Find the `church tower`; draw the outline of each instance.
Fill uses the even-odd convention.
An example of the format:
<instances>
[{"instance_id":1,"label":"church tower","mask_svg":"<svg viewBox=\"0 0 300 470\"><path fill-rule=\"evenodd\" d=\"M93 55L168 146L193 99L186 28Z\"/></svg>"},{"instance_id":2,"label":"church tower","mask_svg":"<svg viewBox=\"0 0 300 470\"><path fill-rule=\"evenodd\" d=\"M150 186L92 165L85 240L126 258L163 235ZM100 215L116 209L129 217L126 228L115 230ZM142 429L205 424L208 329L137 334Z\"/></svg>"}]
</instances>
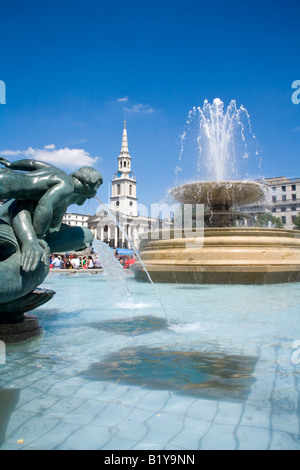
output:
<instances>
[{"instance_id":1,"label":"church tower","mask_svg":"<svg viewBox=\"0 0 300 470\"><path fill-rule=\"evenodd\" d=\"M111 209L121 213L128 217L137 217L137 208L136 185L136 178L131 169L131 157L128 148L127 129L125 120L124 125L121 151L118 158L118 170L113 177L112 182Z\"/></svg>"}]
</instances>

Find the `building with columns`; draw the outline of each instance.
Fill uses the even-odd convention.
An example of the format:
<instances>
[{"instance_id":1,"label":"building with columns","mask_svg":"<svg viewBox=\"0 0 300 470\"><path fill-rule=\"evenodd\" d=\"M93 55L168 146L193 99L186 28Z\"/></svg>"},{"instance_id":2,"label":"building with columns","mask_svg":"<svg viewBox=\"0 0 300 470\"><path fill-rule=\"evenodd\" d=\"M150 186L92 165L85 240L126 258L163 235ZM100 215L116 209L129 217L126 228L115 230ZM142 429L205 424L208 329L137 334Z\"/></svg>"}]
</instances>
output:
<instances>
[{"instance_id":1,"label":"building with columns","mask_svg":"<svg viewBox=\"0 0 300 470\"><path fill-rule=\"evenodd\" d=\"M91 216L92 215L87 215L76 213L67 212L64 216L62 220L62 223L64 223L68 225L73 226L88 227L88 222Z\"/></svg>"},{"instance_id":2,"label":"building with columns","mask_svg":"<svg viewBox=\"0 0 300 470\"><path fill-rule=\"evenodd\" d=\"M157 220L146 216L140 215L138 209L137 186L137 181L132 168L132 158L129 152L126 122L124 122L121 150L118 157L117 170L113 176L111 184L111 193L109 210L122 228L136 249L139 247L139 234L147 232L156 228ZM128 242L123 232L108 215L106 211L102 211L89 219L89 228L94 232L94 237L109 244L112 248L131 248L132 246Z\"/></svg>"},{"instance_id":3,"label":"building with columns","mask_svg":"<svg viewBox=\"0 0 300 470\"><path fill-rule=\"evenodd\" d=\"M263 184L269 188L268 200L261 204L249 205L244 208L245 212L249 212L253 215L253 220L250 219L250 224L254 222L255 217L260 213L264 212L271 213L274 217L279 218L286 229L294 229L295 227L294 222L296 217L300 212L300 178L289 178L280 176L282 177L277 177L267 178L263 180L258 180L258 182Z\"/></svg>"},{"instance_id":4,"label":"building with columns","mask_svg":"<svg viewBox=\"0 0 300 470\"><path fill-rule=\"evenodd\" d=\"M276 217L280 218L285 228L290 229L294 229L295 227L294 222L296 217L300 211L300 178L275 177L265 179L264 183L268 185L271 189L271 206L268 210Z\"/></svg>"},{"instance_id":5,"label":"building with columns","mask_svg":"<svg viewBox=\"0 0 300 470\"><path fill-rule=\"evenodd\" d=\"M118 170L114 175L112 181L111 208L113 211L121 213L126 216L137 217L138 213L137 208L136 185L136 178L133 173L131 167L131 157L128 148L128 140L127 135L126 122L124 122L124 126L121 151L118 158Z\"/></svg>"}]
</instances>

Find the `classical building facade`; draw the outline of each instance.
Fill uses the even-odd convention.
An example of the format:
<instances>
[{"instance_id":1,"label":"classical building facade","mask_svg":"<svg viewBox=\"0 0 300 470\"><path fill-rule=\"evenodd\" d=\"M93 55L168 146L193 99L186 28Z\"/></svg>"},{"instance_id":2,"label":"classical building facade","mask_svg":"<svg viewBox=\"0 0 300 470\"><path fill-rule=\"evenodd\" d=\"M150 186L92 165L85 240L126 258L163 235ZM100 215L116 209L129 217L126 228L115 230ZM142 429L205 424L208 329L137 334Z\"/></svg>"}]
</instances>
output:
<instances>
[{"instance_id":1,"label":"classical building facade","mask_svg":"<svg viewBox=\"0 0 300 470\"><path fill-rule=\"evenodd\" d=\"M111 188L110 206L94 216L90 218L88 223L89 227L94 233L94 237L109 244L112 248L132 248L131 243L135 248L139 248L139 234L156 229L158 221L149 217L141 215L138 210L137 185L137 181L132 168L132 158L129 152L127 130L125 121L123 131L121 151L118 157L117 170L112 177ZM112 213L113 220L108 214L108 210ZM117 225L113 219L118 221ZM128 242L127 237L132 242ZM120 230L119 226L123 227Z\"/></svg>"},{"instance_id":2,"label":"classical building facade","mask_svg":"<svg viewBox=\"0 0 300 470\"><path fill-rule=\"evenodd\" d=\"M294 221L300 210L300 178L274 177L276 178L268 178L263 181L270 187L271 206L270 206L269 210L275 217L279 217L284 225L287 229L294 229Z\"/></svg>"},{"instance_id":3,"label":"classical building facade","mask_svg":"<svg viewBox=\"0 0 300 470\"><path fill-rule=\"evenodd\" d=\"M71 213L69 212L64 215L64 216L61 222L71 226L75 226L88 227L88 222L91 216L92 215L87 215L75 213Z\"/></svg>"},{"instance_id":4,"label":"classical building facade","mask_svg":"<svg viewBox=\"0 0 300 470\"><path fill-rule=\"evenodd\" d=\"M260 213L265 213L263 212L271 213L274 217L279 218L286 229L294 229L295 227L294 222L295 218L300 212L300 178L275 177L257 181L268 187L269 190L267 194L266 199L259 204L253 205L249 205L243 208L243 211L251 215L247 222L248 226L255 225L255 217Z\"/></svg>"}]
</instances>

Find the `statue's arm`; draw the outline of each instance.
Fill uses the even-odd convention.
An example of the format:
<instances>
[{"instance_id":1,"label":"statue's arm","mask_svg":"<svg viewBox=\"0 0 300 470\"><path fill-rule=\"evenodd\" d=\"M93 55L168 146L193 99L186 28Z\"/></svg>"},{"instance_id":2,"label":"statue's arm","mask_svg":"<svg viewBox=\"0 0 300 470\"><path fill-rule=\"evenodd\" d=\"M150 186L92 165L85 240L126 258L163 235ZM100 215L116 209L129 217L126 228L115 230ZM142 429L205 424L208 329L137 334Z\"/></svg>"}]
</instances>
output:
<instances>
[{"instance_id":1,"label":"statue's arm","mask_svg":"<svg viewBox=\"0 0 300 470\"><path fill-rule=\"evenodd\" d=\"M50 228L53 217L54 212L56 208L61 206L65 207L68 200L75 189L70 185L63 182L58 184L57 184L47 191L44 195L39 201L35 210L33 221L33 227L36 234L38 238L43 238L46 234Z\"/></svg>"},{"instance_id":2,"label":"statue's arm","mask_svg":"<svg viewBox=\"0 0 300 470\"><path fill-rule=\"evenodd\" d=\"M25 203L14 202L10 215L11 217L11 223L15 234L20 246L21 252L21 257L20 264L24 272L35 271L41 259L46 265L48 262L48 246L44 241L38 240L34 231L32 224L32 218L31 211L27 209Z\"/></svg>"},{"instance_id":3,"label":"statue's arm","mask_svg":"<svg viewBox=\"0 0 300 470\"><path fill-rule=\"evenodd\" d=\"M53 230L51 231L58 231L60 228L62 221L63 218L67 210L69 203L65 203L67 204L61 204L54 209L53 214L53 215L50 226L50 232L52 228Z\"/></svg>"},{"instance_id":4,"label":"statue's arm","mask_svg":"<svg viewBox=\"0 0 300 470\"><path fill-rule=\"evenodd\" d=\"M13 162L9 162L9 161L2 157L0 157L0 163L8 168L15 170L26 171L33 171L51 167L53 166L48 164L47 163L35 160L29 159L25 159Z\"/></svg>"}]
</instances>

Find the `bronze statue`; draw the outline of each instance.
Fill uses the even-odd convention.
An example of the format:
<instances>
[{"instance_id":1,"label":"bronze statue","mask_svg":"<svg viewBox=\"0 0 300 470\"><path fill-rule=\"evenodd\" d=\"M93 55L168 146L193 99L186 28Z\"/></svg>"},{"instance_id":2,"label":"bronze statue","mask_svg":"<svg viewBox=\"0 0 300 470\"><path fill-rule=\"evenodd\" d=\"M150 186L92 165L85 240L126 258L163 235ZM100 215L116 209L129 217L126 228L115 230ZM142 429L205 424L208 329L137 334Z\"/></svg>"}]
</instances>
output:
<instances>
[{"instance_id":1,"label":"bronze statue","mask_svg":"<svg viewBox=\"0 0 300 470\"><path fill-rule=\"evenodd\" d=\"M0 199L6 200L0 208L0 323L6 323L13 320L16 311L19 319L24 305L25 311L30 310L30 297L35 305L44 303L42 296L37 303L36 296L33 292L45 279L49 271L49 264L50 252L74 251L84 249L92 244L93 238L92 233L87 228L79 227L73 227L60 223L69 205L74 204L82 205L86 200L94 197L103 181L99 172L89 167L84 167L70 175L55 167L43 162L32 160L23 160L12 163L0 157L0 163L7 168L0 168Z\"/></svg>"}]
</instances>

